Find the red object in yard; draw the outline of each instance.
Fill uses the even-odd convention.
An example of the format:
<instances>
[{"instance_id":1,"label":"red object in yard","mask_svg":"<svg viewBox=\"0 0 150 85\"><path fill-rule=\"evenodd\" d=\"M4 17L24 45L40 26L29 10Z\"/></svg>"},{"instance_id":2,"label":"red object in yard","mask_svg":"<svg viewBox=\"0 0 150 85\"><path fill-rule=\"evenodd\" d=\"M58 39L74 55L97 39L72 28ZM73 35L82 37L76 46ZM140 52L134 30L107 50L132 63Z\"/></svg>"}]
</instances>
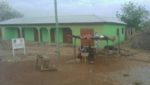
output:
<instances>
[{"instance_id":1,"label":"red object in yard","mask_svg":"<svg viewBox=\"0 0 150 85\"><path fill-rule=\"evenodd\" d=\"M91 39L94 34L94 30L92 29L82 29L80 30L81 36L81 44L84 46L90 46L88 45L94 46L94 41Z\"/></svg>"}]
</instances>

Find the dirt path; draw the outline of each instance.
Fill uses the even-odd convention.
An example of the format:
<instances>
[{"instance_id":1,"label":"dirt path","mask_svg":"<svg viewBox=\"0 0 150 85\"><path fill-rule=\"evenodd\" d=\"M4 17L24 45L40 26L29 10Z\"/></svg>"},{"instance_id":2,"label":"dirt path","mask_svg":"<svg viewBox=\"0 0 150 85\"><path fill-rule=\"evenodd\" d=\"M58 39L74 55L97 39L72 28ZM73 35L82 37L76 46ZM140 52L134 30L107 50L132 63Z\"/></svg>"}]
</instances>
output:
<instances>
[{"instance_id":1,"label":"dirt path","mask_svg":"<svg viewBox=\"0 0 150 85\"><path fill-rule=\"evenodd\" d=\"M2 61L0 63L0 85L149 85L150 83L149 78L150 80L150 73L149 52L142 51L136 55L127 57L121 56L122 57L114 56L97 56L94 64L86 64L74 62L73 57L72 48L69 47L65 48L60 49L62 50L62 54L61 58L59 58L61 62L59 64L58 71L54 72L40 72L39 70L35 69L35 56L36 52L40 52L36 50L30 51L28 56L17 56L18 60L14 62L10 62ZM48 52L52 53L55 50L48 48L46 50L45 48L41 48L43 52L44 53L45 51L43 51L44 49ZM1 58L7 57L4 53ZM142 62L146 60L148 62ZM11 60L12 58L9 57L10 55L8 56Z\"/></svg>"}]
</instances>

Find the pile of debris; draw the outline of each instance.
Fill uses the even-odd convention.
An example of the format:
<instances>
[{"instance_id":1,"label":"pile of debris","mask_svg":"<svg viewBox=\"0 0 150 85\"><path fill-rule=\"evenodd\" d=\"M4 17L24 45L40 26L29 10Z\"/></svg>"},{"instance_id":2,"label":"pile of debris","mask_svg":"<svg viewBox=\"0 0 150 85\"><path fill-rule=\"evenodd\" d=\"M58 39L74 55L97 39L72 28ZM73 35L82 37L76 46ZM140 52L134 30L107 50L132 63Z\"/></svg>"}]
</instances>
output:
<instances>
[{"instance_id":1,"label":"pile of debris","mask_svg":"<svg viewBox=\"0 0 150 85\"><path fill-rule=\"evenodd\" d=\"M134 53L130 52L131 51L123 48L118 48L118 45L117 47L115 46L105 46L104 49L98 50L97 55L102 55L111 56L109 55L114 56L132 56L133 54Z\"/></svg>"},{"instance_id":2,"label":"pile of debris","mask_svg":"<svg viewBox=\"0 0 150 85\"><path fill-rule=\"evenodd\" d=\"M150 32L149 31L145 31L145 32L138 33L138 34L134 36L131 40L131 47L134 48L144 49L149 50L150 48Z\"/></svg>"},{"instance_id":3,"label":"pile of debris","mask_svg":"<svg viewBox=\"0 0 150 85\"><path fill-rule=\"evenodd\" d=\"M50 62L50 57L49 56L37 55L36 58L36 68L40 70L41 71L57 71L56 67L54 66L56 65L51 65Z\"/></svg>"}]
</instances>

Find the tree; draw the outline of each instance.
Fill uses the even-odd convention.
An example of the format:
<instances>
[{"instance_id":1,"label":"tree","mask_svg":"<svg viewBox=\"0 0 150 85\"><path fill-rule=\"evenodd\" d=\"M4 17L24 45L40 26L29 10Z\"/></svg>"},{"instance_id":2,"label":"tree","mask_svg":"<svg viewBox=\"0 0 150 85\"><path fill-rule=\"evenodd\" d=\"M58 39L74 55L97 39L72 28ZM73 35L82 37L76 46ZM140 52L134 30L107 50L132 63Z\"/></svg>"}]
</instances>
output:
<instances>
[{"instance_id":1,"label":"tree","mask_svg":"<svg viewBox=\"0 0 150 85\"><path fill-rule=\"evenodd\" d=\"M10 19L15 18L23 17L23 15L11 7L8 3L4 1L0 1L0 21L6 20Z\"/></svg>"},{"instance_id":2,"label":"tree","mask_svg":"<svg viewBox=\"0 0 150 85\"><path fill-rule=\"evenodd\" d=\"M129 2L125 4L124 4L121 9L121 13L117 13L117 17L119 18L126 23L127 23L127 27L132 28L141 28L141 27L143 23L141 22L145 22L144 21L148 16L149 12L146 10L144 6L138 5L134 3L130 2Z\"/></svg>"},{"instance_id":3,"label":"tree","mask_svg":"<svg viewBox=\"0 0 150 85\"><path fill-rule=\"evenodd\" d=\"M143 24L143 30L150 33L150 19L146 20L148 21L143 22L142 26Z\"/></svg>"}]
</instances>

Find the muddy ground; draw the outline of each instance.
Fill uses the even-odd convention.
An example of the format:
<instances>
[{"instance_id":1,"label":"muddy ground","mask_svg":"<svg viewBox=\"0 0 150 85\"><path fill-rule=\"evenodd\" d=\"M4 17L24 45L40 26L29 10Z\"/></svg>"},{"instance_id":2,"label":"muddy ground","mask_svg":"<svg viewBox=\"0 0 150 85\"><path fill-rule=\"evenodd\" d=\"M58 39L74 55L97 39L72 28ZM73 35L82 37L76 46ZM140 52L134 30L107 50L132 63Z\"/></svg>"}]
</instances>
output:
<instances>
[{"instance_id":1,"label":"muddy ground","mask_svg":"<svg viewBox=\"0 0 150 85\"><path fill-rule=\"evenodd\" d=\"M28 47L27 48L27 54L22 56L22 52L17 53L15 57L12 56L12 54L11 50L5 50L1 49L0 52L0 85L150 85L150 54L149 50L128 49L126 46L126 50L127 49L133 54L129 56L115 55L107 55L101 54L97 55L94 64L82 63L75 61L73 53L73 48L71 47L61 47L61 55L60 57L56 57L55 52L55 46L30 46ZM38 70L35 67L36 54L40 54L48 56L52 57L51 58L51 63L55 57L58 61L51 64L56 64L57 66L58 71L46 71L42 72Z\"/></svg>"}]
</instances>

